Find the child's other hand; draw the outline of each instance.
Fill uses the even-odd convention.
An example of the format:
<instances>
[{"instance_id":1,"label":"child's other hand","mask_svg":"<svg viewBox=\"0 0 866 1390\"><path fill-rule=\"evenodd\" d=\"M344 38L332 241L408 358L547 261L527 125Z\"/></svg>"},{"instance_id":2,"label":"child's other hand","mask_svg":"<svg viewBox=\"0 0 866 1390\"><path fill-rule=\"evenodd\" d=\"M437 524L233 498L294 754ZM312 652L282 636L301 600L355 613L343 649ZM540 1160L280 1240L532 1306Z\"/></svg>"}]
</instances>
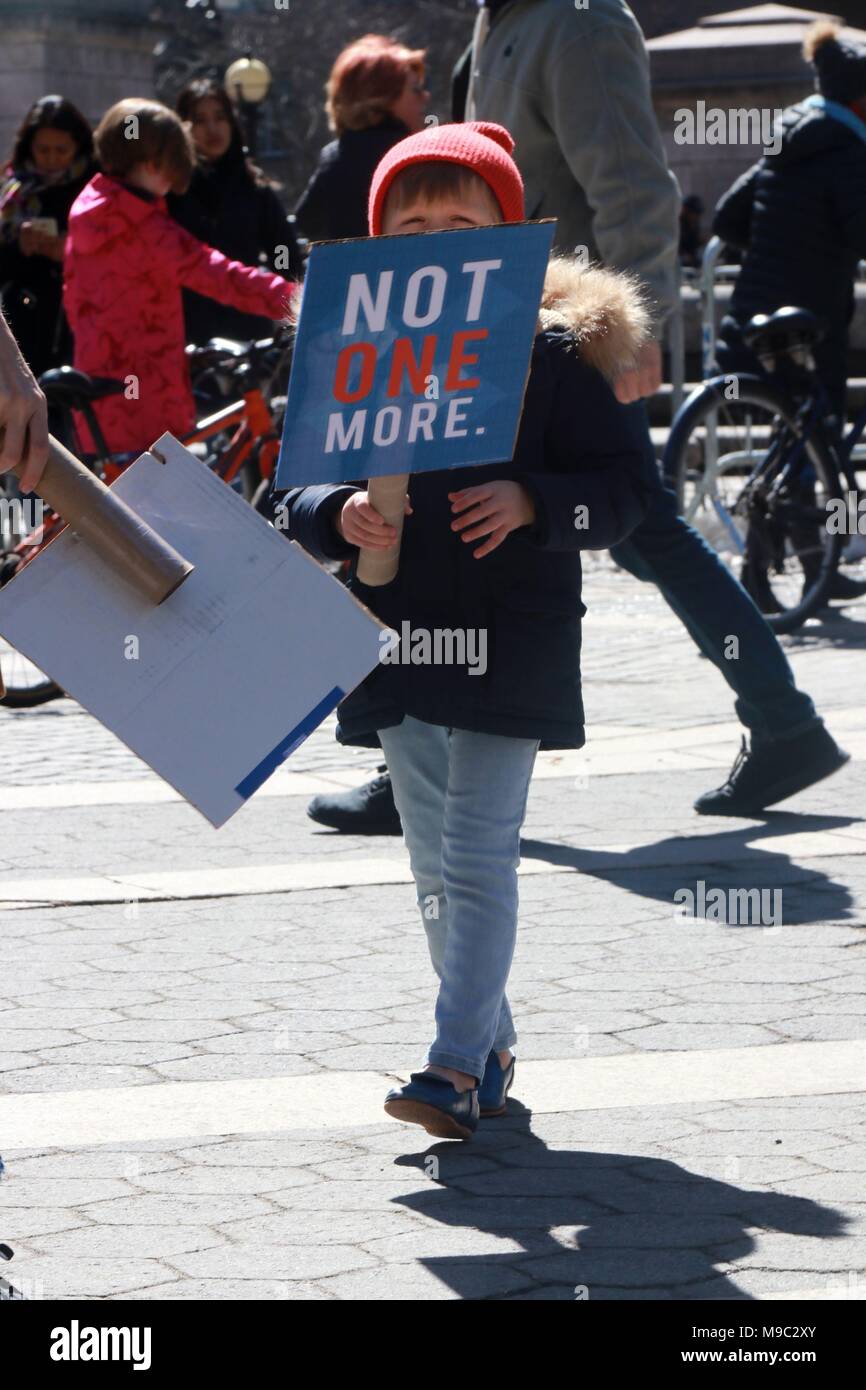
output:
<instances>
[{"instance_id":1,"label":"child's other hand","mask_svg":"<svg viewBox=\"0 0 866 1390\"><path fill-rule=\"evenodd\" d=\"M370 502L368 492L354 492L345 503L336 520L337 529L345 541L356 546L373 549L390 549L395 543L397 536L395 528L386 522ZM412 514L412 508L407 494L405 501L405 515Z\"/></svg>"},{"instance_id":2,"label":"child's other hand","mask_svg":"<svg viewBox=\"0 0 866 1390\"><path fill-rule=\"evenodd\" d=\"M620 403L629 404L639 399L651 397L661 388L663 376L663 365L661 345L655 341L649 341L641 347L636 363L631 369L621 374L614 383L615 394Z\"/></svg>"},{"instance_id":3,"label":"child's other hand","mask_svg":"<svg viewBox=\"0 0 866 1390\"><path fill-rule=\"evenodd\" d=\"M532 497L521 484L511 481L497 481L464 489L448 494L457 519L451 522L451 530L462 533L462 539L467 543L486 536L487 540L473 552L474 558L482 558L498 547L510 532L535 521L535 507Z\"/></svg>"}]
</instances>

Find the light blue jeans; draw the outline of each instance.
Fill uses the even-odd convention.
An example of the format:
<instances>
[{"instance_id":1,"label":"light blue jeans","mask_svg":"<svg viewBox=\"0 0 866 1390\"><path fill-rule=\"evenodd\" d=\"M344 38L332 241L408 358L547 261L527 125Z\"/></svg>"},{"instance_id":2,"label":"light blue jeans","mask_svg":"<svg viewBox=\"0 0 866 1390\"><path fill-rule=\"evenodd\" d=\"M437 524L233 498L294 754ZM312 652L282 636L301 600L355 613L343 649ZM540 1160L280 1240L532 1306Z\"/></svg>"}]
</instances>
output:
<instances>
[{"instance_id":1,"label":"light blue jeans","mask_svg":"<svg viewBox=\"0 0 866 1390\"><path fill-rule=\"evenodd\" d=\"M514 951L517 929L519 840L538 741L443 728L407 716L401 725L379 731L405 836L432 963L440 982L435 1012L436 1038L428 1053L428 1061L482 1078L489 1052L514 1047L516 1036L505 989Z\"/></svg>"}]
</instances>

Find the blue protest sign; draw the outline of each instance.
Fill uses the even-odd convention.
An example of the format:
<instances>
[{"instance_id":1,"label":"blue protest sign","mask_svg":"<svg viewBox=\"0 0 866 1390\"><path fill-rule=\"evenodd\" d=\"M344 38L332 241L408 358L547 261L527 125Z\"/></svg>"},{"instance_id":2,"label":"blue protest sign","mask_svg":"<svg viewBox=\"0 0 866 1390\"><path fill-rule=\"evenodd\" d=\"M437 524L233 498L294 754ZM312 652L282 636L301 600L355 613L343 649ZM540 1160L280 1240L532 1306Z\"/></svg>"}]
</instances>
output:
<instances>
[{"instance_id":1,"label":"blue protest sign","mask_svg":"<svg viewBox=\"0 0 866 1390\"><path fill-rule=\"evenodd\" d=\"M555 224L545 221L328 243L313 246L304 287L277 478L279 488L510 460L516 439L541 295Z\"/></svg>"}]
</instances>

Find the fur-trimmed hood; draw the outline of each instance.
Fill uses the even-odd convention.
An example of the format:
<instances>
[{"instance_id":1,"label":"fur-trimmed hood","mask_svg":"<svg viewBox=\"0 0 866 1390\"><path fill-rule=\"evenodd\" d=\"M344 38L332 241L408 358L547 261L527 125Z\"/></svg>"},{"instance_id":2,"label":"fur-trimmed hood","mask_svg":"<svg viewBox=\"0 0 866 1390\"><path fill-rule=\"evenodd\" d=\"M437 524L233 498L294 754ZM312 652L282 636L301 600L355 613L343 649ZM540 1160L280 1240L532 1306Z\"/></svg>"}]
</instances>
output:
<instances>
[{"instance_id":1,"label":"fur-trimmed hood","mask_svg":"<svg viewBox=\"0 0 866 1390\"><path fill-rule=\"evenodd\" d=\"M553 255L547 269L539 315L539 331L567 331L573 336L578 353L585 362L599 371L610 381L632 366L640 348L652 335L652 318L645 294L635 277L594 265L585 265L574 257Z\"/></svg>"}]
</instances>

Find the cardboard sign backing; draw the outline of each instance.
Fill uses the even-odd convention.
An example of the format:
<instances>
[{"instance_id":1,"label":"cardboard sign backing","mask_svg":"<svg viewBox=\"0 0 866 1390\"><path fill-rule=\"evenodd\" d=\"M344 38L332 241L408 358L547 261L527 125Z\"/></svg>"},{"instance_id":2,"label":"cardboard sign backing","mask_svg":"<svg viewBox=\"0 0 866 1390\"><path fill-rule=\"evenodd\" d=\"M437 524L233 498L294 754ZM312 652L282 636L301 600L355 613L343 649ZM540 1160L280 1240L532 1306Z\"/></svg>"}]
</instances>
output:
<instances>
[{"instance_id":1,"label":"cardboard sign backing","mask_svg":"<svg viewBox=\"0 0 866 1390\"><path fill-rule=\"evenodd\" d=\"M129 746L215 826L223 824L379 661L381 625L343 586L294 542L289 542L168 433L121 476L112 489L196 566L192 574L164 603L155 607L118 576L67 528L0 591L0 633Z\"/></svg>"}]
</instances>

